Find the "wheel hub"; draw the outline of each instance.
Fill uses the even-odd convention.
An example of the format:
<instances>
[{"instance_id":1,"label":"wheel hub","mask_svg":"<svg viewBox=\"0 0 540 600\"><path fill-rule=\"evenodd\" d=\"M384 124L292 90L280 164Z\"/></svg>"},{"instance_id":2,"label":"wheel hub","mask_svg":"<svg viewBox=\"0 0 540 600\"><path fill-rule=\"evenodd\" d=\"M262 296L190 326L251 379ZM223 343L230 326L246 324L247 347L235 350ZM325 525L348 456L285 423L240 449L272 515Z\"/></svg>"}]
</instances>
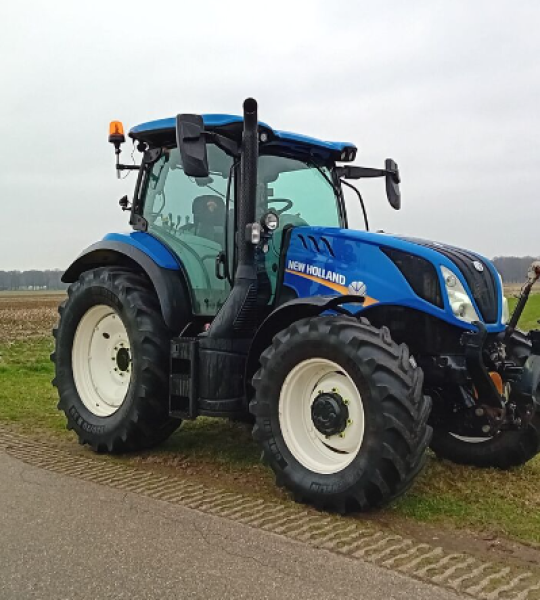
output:
<instances>
[{"instance_id":1,"label":"wheel hub","mask_svg":"<svg viewBox=\"0 0 540 600\"><path fill-rule=\"evenodd\" d=\"M338 393L332 392L320 392L315 399L311 407L311 414L314 426L321 433L326 436L331 436L340 434L345 430L349 417L349 410L342 397Z\"/></svg>"},{"instance_id":2,"label":"wheel hub","mask_svg":"<svg viewBox=\"0 0 540 600\"><path fill-rule=\"evenodd\" d=\"M117 352L116 357L116 361L118 369L122 372L126 372L129 368L131 360L130 354L128 349L122 346Z\"/></svg>"}]
</instances>

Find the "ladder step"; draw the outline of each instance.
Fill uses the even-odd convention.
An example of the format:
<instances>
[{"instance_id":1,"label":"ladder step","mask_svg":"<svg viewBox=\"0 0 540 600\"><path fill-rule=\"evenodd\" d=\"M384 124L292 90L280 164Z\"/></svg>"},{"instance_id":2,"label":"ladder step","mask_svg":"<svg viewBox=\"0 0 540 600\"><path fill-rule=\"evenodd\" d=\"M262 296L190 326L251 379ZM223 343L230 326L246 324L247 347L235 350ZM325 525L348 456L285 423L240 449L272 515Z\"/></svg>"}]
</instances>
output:
<instances>
[{"instance_id":1,"label":"ladder step","mask_svg":"<svg viewBox=\"0 0 540 600\"><path fill-rule=\"evenodd\" d=\"M169 407L170 416L183 419L195 419L198 415L198 338L176 338L171 341L170 362Z\"/></svg>"}]
</instances>

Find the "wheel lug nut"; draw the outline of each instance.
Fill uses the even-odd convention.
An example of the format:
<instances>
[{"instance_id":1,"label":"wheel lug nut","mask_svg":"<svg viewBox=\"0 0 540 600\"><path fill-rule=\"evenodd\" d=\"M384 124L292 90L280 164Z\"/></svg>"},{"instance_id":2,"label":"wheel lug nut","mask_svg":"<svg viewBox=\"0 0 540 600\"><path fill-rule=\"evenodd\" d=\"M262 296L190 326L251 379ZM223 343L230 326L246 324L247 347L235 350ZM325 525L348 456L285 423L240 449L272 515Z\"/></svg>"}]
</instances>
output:
<instances>
[{"instance_id":1,"label":"wheel lug nut","mask_svg":"<svg viewBox=\"0 0 540 600\"><path fill-rule=\"evenodd\" d=\"M347 419L347 425L351 425L353 423L352 419Z\"/></svg>"},{"instance_id":2,"label":"wheel lug nut","mask_svg":"<svg viewBox=\"0 0 540 600\"><path fill-rule=\"evenodd\" d=\"M340 438L344 438L345 437L345 433L343 432L342 431L339 435Z\"/></svg>"}]
</instances>

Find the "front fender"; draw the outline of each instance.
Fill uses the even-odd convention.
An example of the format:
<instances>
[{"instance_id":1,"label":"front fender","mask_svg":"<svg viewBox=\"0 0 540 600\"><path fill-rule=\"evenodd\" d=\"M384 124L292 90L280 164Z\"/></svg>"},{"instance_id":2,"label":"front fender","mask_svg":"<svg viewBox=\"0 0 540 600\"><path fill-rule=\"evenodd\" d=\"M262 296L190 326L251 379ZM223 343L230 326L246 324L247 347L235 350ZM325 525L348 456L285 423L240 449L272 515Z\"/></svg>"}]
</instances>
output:
<instances>
[{"instance_id":1,"label":"front fender","mask_svg":"<svg viewBox=\"0 0 540 600\"><path fill-rule=\"evenodd\" d=\"M157 294L164 320L167 326L174 334L178 334L192 316L192 308L186 278L179 265L175 263L176 269L166 268L159 265L143 250L125 242L105 239L92 245L82 252L79 256L68 268L62 276L62 281L66 283L72 283L77 280L82 273L91 269L113 266L122 266L145 272L150 280Z\"/></svg>"},{"instance_id":2,"label":"front fender","mask_svg":"<svg viewBox=\"0 0 540 600\"><path fill-rule=\"evenodd\" d=\"M301 319L316 317L329 310L335 310L342 313L341 305L363 303L364 297L356 295L343 295L339 296L317 296L294 299L281 305L268 315L256 332L250 347L246 364L246 376L245 380L248 385L259 366L260 355L270 345L275 334Z\"/></svg>"}]
</instances>

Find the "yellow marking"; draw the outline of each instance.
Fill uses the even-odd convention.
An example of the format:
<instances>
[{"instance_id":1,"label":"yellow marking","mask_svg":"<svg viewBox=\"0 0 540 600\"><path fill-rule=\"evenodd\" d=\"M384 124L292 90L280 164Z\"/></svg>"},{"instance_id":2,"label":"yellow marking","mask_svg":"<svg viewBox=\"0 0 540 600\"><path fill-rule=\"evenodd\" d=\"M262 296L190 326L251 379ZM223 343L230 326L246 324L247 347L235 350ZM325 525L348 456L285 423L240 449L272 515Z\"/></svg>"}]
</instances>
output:
<instances>
[{"instance_id":1,"label":"yellow marking","mask_svg":"<svg viewBox=\"0 0 540 600\"><path fill-rule=\"evenodd\" d=\"M339 284L326 280L316 276L307 274L289 269L286 269L286 273L288 273L302 277L320 284L330 288L339 293L343 295L349 295L349 291L347 286L343 286ZM379 301L375 299L366 295L362 306L366 307L375 304Z\"/></svg>"}]
</instances>

